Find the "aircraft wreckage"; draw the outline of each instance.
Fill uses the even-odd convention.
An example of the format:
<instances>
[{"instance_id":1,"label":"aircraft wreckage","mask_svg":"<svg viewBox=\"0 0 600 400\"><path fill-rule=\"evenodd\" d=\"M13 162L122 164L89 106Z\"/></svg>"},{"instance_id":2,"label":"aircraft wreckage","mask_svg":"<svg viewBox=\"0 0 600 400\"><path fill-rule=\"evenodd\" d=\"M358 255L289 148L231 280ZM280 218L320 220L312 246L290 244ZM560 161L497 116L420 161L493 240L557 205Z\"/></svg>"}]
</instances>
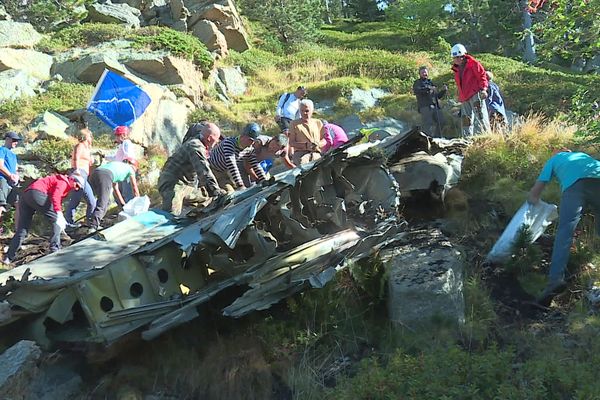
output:
<instances>
[{"instance_id":1,"label":"aircraft wreckage","mask_svg":"<svg viewBox=\"0 0 600 400\"><path fill-rule=\"evenodd\" d=\"M56 344L83 343L108 345L135 331L148 341L172 328L199 316L199 307L224 289L235 286L248 289L222 311L225 316L240 317L254 310L263 310L291 295L310 287L321 288L349 263L374 255L379 250L394 243L406 228L406 223L399 215L400 188L386 163L399 170L408 186L414 186L409 166L401 160L416 156L420 162L441 152L457 158L448 149L465 146L438 145L415 129L401 135L391 136L373 143L358 143L359 137L311 164L275 175L268 183L234 193L219 204L192 210L184 218L153 210L119 223L59 251L0 274L0 325L5 326L18 322L24 329L23 335L46 347ZM424 189L442 192L456 182L456 171L440 171L439 177L427 178Z\"/></svg>"}]
</instances>

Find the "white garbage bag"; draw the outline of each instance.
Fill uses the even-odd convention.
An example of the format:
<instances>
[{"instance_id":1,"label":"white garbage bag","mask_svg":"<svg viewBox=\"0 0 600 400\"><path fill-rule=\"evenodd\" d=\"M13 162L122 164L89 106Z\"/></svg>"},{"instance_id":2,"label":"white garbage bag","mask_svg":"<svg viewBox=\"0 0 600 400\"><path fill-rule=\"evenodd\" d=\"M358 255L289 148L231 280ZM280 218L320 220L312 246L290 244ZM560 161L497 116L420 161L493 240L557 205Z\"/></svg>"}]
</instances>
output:
<instances>
[{"instance_id":1,"label":"white garbage bag","mask_svg":"<svg viewBox=\"0 0 600 400\"><path fill-rule=\"evenodd\" d=\"M523 225L528 226L532 237L532 242L538 239L548 226L557 218L558 214L556 205L540 201L535 206L525 202L515 214L502 234L486 257L486 261L494 263L501 263L505 262L511 257L514 243L519 231Z\"/></svg>"},{"instance_id":2,"label":"white garbage bag","mask_svg":"<svg viewBox=\"0 0 600 400\"><path fill-rule=\"evenodd\" d=\"M145 195L140 197L135 197L127 202L123 207L123 209L118 215L118 220L121 221L130 218L148 211L150 204L150 200L148 196Z\"/></svg>"}]
</instances>

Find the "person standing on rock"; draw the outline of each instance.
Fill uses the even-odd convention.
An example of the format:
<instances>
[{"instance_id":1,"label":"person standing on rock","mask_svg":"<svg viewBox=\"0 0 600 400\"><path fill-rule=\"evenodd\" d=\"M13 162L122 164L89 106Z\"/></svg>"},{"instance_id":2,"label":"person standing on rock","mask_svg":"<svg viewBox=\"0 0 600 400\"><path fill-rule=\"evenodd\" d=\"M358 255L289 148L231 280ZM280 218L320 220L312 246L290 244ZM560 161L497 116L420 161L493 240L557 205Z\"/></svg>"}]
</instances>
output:
<instances>
[{"instance_id":1,"label":"person standing on rock","mask_svg":"<svg viewBox=\"0 0 600 400\"><path fill-rule=\"evenodd\" d=\"M78 172L74 172L69 175L58 174L38 179L25 189L21 197L19 204L19 217L16 224L16 232L11 241L3 263L9 265L15 257L17 252L21 246L28 233L34 214L38 212L44 215L52 224L52 235L50 241L50 251L55 252L61 248L60 235L66 226L66 221L62 212L62 200L73 190L81 190L85 185L85 180Z\"/></svg>"},{"instance_id":2,"label":"person standing on rock","mask_svg":"<svg viewBox=\"0 0 600 400\"><path fill-rule=\"evenodd\" d=\"M413 93L415 94L417 102L417 107L422 119L422 131L432 137L442 137L442 128L444 124L443 114L440 109L439 100L445 96L448 87L445 84L440 91L429 77L428 67L422 65L419 69L419 78L413 83Z\"/></svg>"},{"instance_id":3,"label":"person standing on rock","mask_svg":"<svg viewBox=\"0 0 600 400\"><path fill-rule=\"evenodd\" d=\"M546 162L536 182L529 192L528 203L537 204L545 187L554 177L558 180L562 193L559 208L559 221L553 245L549 275L549 282L539 299L540 304L549 305L552 298L566 287L565 273L573 240L574 233L582 215L583 208L587 205L591 206L595 216L596 228L596 234L600 236L600 161L582 152L572 152L566 149L558 152Z\"/></svg>"},{"instance_id":4,"label":"person standing on rock","mask_svg":"<svg viewBox=\"0 0 600 400\"><path fill-rule=\"evenodd\" d=\"M139 192L136 179L137 161L134 159L126 158L122 161L112 161L102 165L94 170L90 176L89 181L94 193L97 198L96 206L92 215L89 229L90 233L95 231L101 229L101 222L107 212L110 201L110 196L113 191L116 199L119 206L124 207L125 201L119 189L118 183L129 180L135 197L139 197Z\"/></svg>"},{"instance_id":5,"label":"person standing on rock","mask_svg":"<svg viewBox=\"0 0 600 400\"><path fill-rule=\"evenodd\" d=\"M5 139L4 146L0 147L0 221L3 215L7 210L9 206L14 206L18 213L18 193L15 188L19 183L19 176L17 172L18 159L13 150L22 139L20 135L12 131L5 133ZM15 214L14 220L18 221L18 214Z\"/></svg>"},{"instance_id":6,"label":"person standing on rock","mask_svg":"<svg viewBox=\"0 0 600 400\"><path fill-rule=\"evenodd\" d=\"M93 138L91 131L86 127L80 129L78 138L79 143L74 147L71 160L71 167L79 173L84 178L85 182L84 189L73 192L70 197L68 205L66 209L65 217L67 222L67 227L72 229L80 227L74 221L76 210L81 201L84 197L87 204L86 213L86 220L89 224L91 220L93 212L96 206L96 199L93 191L87 179L90 173L90 168L93 164L93 158L91 153L91 149Z\"/></svg>"},{"instance_id":7,"label":"person standing on rock","mask_svg":"<svg viewBox=\"0 0 600 400\"><path fill-rule=\"evenodd\" d=\"M507 122L506 112L502 94L497 84L493 80L493 73L490 71L486 71L486 76L488 80L488 88L486 102L491 127L495 129L505 126Z\"/></svg>"},{"instance_id":8,"label":"person standing on rock","mask_svg":"<svg viewBox=\"0 0 600 400\"><path fill-rule=\"evenodd\" d=\"M181 213L184 202L197 205L207 200L211 197L217 197L227 193L220 188L208 162L209 151L218 143L221 133L217 125L208 122L192 124L184 137L184 141L167 160L161 171L158 183L158 189L162 199L162 209L176 215Z\"/></svg>"},{"instance_id":9,"label":"person standing on rock","mask_svg":"<svg viewBox=\"0 0 600 400\"><path fill-rule=\"evenodd\" d=\"M461 44L456 44L451 48L452 64L452 68L458 91L458 99L461 104L461 128L463 137L469 137L477 133L485 132L490 130L489 118L485 101L487 94L488 82L484 68L480 62L467 53L466 47Z\"/></svg>"},{"instance_id":10,"label":"person standing on rock","mask_svg":"<svg viewBox=\"0 0 600 400\"><path fill-rule=\"evenodd\" d=\"M290 124L289 133L289 144L293 151L293 155L292 160L295 165L301 165L321 158L321 148L326 145L326 141L324 137L323 124L321 120L312 118L314 108L314 104L310 99L305 99L300 102L300 118L295 120Z\"/></svg>"},{"instance_id":11,"label":"person standing on rock","mask_svg":"<svg viewBox=\"0 0 600 400\"><path fill-rule=\"evenodd\" d=\"M212 170L218 182L220 187L226 189L228 192L246 187L241 173L244 169L244 163L247 162L255 175L258 183L265 180L266 176L256 157L256 152L253 145L261 131L260 126L256 123L247 124L239 136L228 137L220 141L210 153L209 162Z\"/></svg>"},{"instance_id":12,"label":"person standing on rock","mask_svg":"<svg viewBox=\"0 0 600 400\"><path fill-rule=\"evenodd\" d=\"M307 89L303 86L299 86L294 93L285 93L280 96L277 106L276 111L275 119L279 127L284 134L289 128L290 123L297 118L298 118L299 106L300 101L307 95Z\"/></svg>"}]
</instances>

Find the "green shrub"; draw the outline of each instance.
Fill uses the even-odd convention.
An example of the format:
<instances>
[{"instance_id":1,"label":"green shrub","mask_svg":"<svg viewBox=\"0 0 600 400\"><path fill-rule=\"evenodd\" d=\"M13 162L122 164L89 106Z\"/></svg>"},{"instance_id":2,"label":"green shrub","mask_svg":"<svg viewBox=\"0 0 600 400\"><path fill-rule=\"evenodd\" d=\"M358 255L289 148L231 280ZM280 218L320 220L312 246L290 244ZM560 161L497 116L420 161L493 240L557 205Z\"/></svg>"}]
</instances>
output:
<instances>
[{"instance_id":1,"label":"green shrub","mask_svg":"<svg viewBox=\"0 0 600 400\"><path fill-rule=\"evenodd\" d=\"M40 140L36 142L32 148L32 153L35 157L48 165L51 169L59 172L63 172L70 167L70 163L65 163L70 160L73 147L73 142L68 140L54 139L50 139L46 140Z\"/></svg>"},{"instance_id":2,"label":"green shrub","mask_svg":"<svg viewBox=\"0 0 600 400\"><path fill-rule=\"evenodd\" d=\"M48 37L44 38L37 46L39 50L47 52L56 52L65 50L74 47L88 47L113 40L126 38L133 30L118 24L90 23L86 23L68 27L53 33Z\"/></svg>"},{"instance_id":3,"label":"green shrub","mask_svg":"<svg viewBox=\"0 0 600 400\"><path fill-rule=\"evenodd\" d=\"M172 29L163 27L146 27L136 30L132 38L135 43L140 46L147 46L153 49L162 50L168 50L171 54L193 61L202 71L206 72L211 71L214 61L210 53L202 42L197 38L187 33L176 31Z\"/></svg>"},{"instance_id":4,"label":"green shrub","mask_svg":"<svg viewBox=\"0 0 600 400\"><path fill-rule=\"evenodd\" d=\"M225 61L231 65L239 65L244 74L253 75L258 71L267 67L275 65L282 59L282 57L261 49L253 48L241 53L231 50L229 56Z\"/></svg>"},{"instance_id":5,"label":"green shrub","mask_svg":"<svg viewBox=\"0 0 600 400\"><path fill-rule=\"evenodd\" d=\"M50 86L46 92L34 97L20 99L6 102L0 105L0 116L9 120L11 124L18 128L22 128L38 115L46 111L51 111L62 112L84 108L92 95L94 87L92 85L57 82Z\"/></svg>"}]
</instances>

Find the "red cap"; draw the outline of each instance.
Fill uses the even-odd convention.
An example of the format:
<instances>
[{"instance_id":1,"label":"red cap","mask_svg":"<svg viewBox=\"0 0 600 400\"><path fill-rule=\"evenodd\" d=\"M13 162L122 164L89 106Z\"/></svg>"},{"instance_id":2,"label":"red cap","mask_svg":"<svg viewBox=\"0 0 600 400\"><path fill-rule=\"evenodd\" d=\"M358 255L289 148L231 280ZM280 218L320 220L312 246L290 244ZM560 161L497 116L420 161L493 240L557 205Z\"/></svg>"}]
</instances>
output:
<instances>
[{"instance_id":1,"label":"red cap","mask_svg":"<svg viewBox=\"0 0 600 400\"><path fill-rule=\"evenodd\" d=\"M125 126L117 126L114 130L114 134L117 136L127 135L129 132L129 128Z\"/></svg>"}]
</instances>

